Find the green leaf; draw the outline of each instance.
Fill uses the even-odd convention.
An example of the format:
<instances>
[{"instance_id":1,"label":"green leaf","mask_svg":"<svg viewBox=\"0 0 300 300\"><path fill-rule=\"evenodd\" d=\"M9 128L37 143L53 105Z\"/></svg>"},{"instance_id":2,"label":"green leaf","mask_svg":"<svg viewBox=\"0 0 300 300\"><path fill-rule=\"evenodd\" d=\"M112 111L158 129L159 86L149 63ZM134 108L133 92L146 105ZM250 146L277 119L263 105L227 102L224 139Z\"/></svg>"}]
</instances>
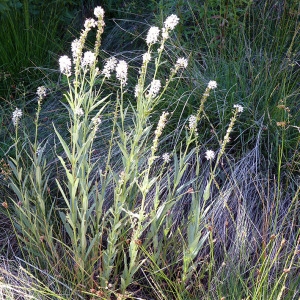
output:
<instances>
[{"instance_id":1,"label":"green leaf","mask_svg":"<svg viewBox=\"0 0 300 300\"><path fill-rule=\"evenodd\" d=\"M57 136L58 137L61 144L69 160L71 161L72 156L71 154L68 146L62 137L56 129L54 125L53 125L55 132Z\"/></svg>"},{"instance_id":2,"label":"green leaf","mask_svg":"<svg viewBox=\"0 0 300 300\"><path fill-rule=\"evenodd\" d=\"M61 212L60 210L59 214L61 219L68 234L71 239L73 239L73 232L68 222L67 217L64 212Z\"/></svg>"}]
</instances>

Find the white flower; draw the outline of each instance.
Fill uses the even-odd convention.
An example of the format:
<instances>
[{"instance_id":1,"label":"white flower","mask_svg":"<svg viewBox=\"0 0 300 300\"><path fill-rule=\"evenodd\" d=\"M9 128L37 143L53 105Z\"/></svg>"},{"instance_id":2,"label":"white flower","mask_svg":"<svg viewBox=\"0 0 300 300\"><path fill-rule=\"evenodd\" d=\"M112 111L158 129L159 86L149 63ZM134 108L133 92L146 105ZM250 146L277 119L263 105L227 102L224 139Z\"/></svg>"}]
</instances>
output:
<instances>
[{"instance_id":1,"label":"white flower","mask_svg":"<svg viewBox=\"0 0 300 300\"><path fill-rule=\"evenodd\" d=\"M175 15L173 14L168 17L167 18L164 23L164 27L168 29L173 30L178 23L179 22L179 18Z\"/></svg>"},{"instance_id":2,"label":"white flower","mask_svg":"<svg viewBox=\"0 0 300 300\"><path fill-rule=\"evenodd\" d=\"M14 112L13 113L12 117L12 121L15 127L17 125L19 120L22 116L22 110L17 108L16 108Z\"/></svg>"},{"instance_id":3,"label":"white flower","mask_svg":"<svg viewBox=\"0 0 300 300\"><path fill-rule=\"evenodd\" d=\"M36 151L36 155L38 156L41 155L43 151L42 150L41 146L39 144Z\"/></svg>"},{"instance_id":4,"label":"white flower","mask_svg":"<svg viewBox=\"0 0 300 300\"><path fill-rule=\"evenodd\" d=\"M71 48L73 60L75 61L79 55L80 55L82 50L81 49L80 41L77 39L75 39L71 44Z\"/></svg>"},{"instance_id":5,"label":"white flower","mask_svg":"<svg viewBox=\"0 0 300 300\"><path fill-rule=\"evenodd\" d=\"M189 129L196 129L197 121L197 120L196 116L192 115L189 117Z\"/></svg>"},{"instance_id":6,"label":"white flower","mask_svg":"<svg viewBox=\"0 0 300 300\"><path fill-rule=\"evenodd\" d=\"M41 144L39 144L36 151L36 155L38 156L42 155L46 147L47 143L47 141L43 147L41 147Z\"/></svg>"},{"instance_id":7,"label":"white flower","mask_svg":"<svg viewBox=\"0 0 300 300\"><path fill-rule=\"evenodd\" d=\"M104 17L104 11L102 7L101 6L97 6L97 8L96 6L94 10L94 14L99 20L99 18L103 19Z\"/></svg>"},{"instance_id":8,"label":"white flower","mask_svg":"<svg viewBox=\"0 0 300 300\"><path fill-rule=\"evenodd\" d=\"M158 137L162 134L162 130L163 130L167 121L167 116L170 114L167 112L163 112L162 115L161 115L156 129L155 132L156 137Z\"/></svg>"},{"instance_id":9,"label":"white flower","mask_svg":"<svg viewBox=\"0 0 300 300\"><path fill-rule=\"evenodd\" d=\"M83 58L81 64L82 67L89 66L91 67L95 62L96 58L95 54L93 52L89 51L88 51L84 53Z\"/></svg>"},{"instance_id":10,"label":"white flower","mask_svg":"<svg viewBox=\"0 0 300 300\"><path fill-rule=\"evenodd\" d=\"M118 183L121 185L124 183L126 175L124 171L121 171L119 175L119 178Z\"/></svg>"},{"instance_id":11,"label":"white flower","mask_svg":"<svg viewBox=\"0 0 300 300\"><path fill-rule=\"evenodd\" d=\"M240 112L243 112L243 108L244 109L241 105L237 104L236 103L233 107L237 109L239 113Z\"/></svg>"},{"instance_id":12,"label":"white flower","mask_svg":"<svg viewBox=\"0 0 300 300\"><path fill-rule=\"evenodd\" d=\"M155 97L156 97L159 92L160 88L161 88L161 84L160 80L153 80L150 85L149 94L149 96L154 98Z\"/></svg>"},{"instance_id":13,"label":"white flower","mask_svg":"<svg viewBox=\"0 0 300 300\"><path fill-rule=\"evenodd\" d=\"M213 80L209 81L208 86L209 89L215 89L217 86L217 82L215 81L211 81Z\"/></svg>"},{"instance_id":14,"label":"white flower","mask_svg":"<svg viewBox=\"0 0 300 300\"><path fill-rule=\"evenodd\" d=\"M110 78L111 74L111 72L115 70L117 63L117 59L114 57L110 57L104 66L103 71L102 69L102 73L106 78Z\"/></svg>"},{"instance_id":15,"label":"white flower","mask_svg":"<svg viewBox=\"0 0 300 300\"><path fill-rule=\"evenodd\" d=\"M116 75L117 79L119 79L122 85L125 85L127 81L127 73L128 67L127 63L123 60L120 60L116 67Z\"/></svg>"},{"instance_id":16,"label":"white flower","mask_svg":"<svg viewBox=\"0 0 300 300\"><path fill-rule=\"evenodd\" d=\"M92 28L92 27L96 27L97 23L96 23L95 19L91 18L87 19L86 18L84 25L85 29L88 30Z\"/></svg>"},{"instance_id":17,"label":"white flower","mask_svg":"<svg viewBox=\"0 0 300 300\"><path fill-rule=\"evenodd\" d=\"M163 159L165 163L169 163L171 161L170 156L168 153L164 153L162 156Z\"/></svg>"},{"instance_id":18,"label":"white flower","mask_svg":"<svg viewBox=\"0 0 300 300\"><path fill-rule=\"evenodd\" d=\"M142 88L138 83L135 87L134 97L135 95L136 99L142 91Z\"/></svg>"},{"instance_id":19,"label":"white flower","mask_svg":"<svg viewBox=\"0 0 300 300\"><path fill-rule=\"evenodd\" d=\"M41 86L37 88L37 92L36 93L39 97L41 99L45 97L46 95L46 88L45 86Z\"/></svg>"},{"instance_id":20,"label":"white flower","mask_svg":"<svg viewBox=\"0 0 300 300\"><path fill-rule=\"evenodd\" d=\"M93 123L96 127L101 124L102 121L100 117L99 116L97 117L93 117L92 120Z\"/></svg>"},{"instance_id":21,"label":"white flower","mask_svg":"<svg viewBox=\"0 0 300 300\"><path fill-rule=\"evenodd\" d=\"M79 107L80 108L75 108L75 109L74 113L79 116L83 116L84 114L84 113L83 109Z\"/></svg>"},{"instance_id":22,"label":"white flower","mask_svg":"<svg viewBox=\"0 0 300 300\"><path fill-rule=\"evenodd\" d=\"M65 55L63 56L61 56L59 60L60 69L61 73L67 76L70 76L71 74L71 61L69 57Z\"/></svg>"},{"instance_id":23,"label":"white flower","mask_svg":"<svg viewBox=\"0 0 300 300\"><path fill-rule=\"evenodd\" d=\"M167 112L163 112L161 116L160 117L157 127L154 133L155 135L153 142L153 144L151 148L153 154L154 153L156 152L158 147L158 143L159 137L160 137L165 126L167 121L167 116L170 114Z\"/></svg>"},{"instance_id":24,"label":"white flower","mask_svg":"<svg viewBox=\"0 0 300 300\"><path fill-rule=\"evenodd\" d=\"M143 56L143 63L147 63L151 60L151 56L150 53L146 52L148 53L144 53Z\"/></svg>"},{"instance_id":25,"label":"white flower","mask_svg":"<svg viewBox=\"0 0 300 300\"><path fill-rule=\"evenodd\" d=\"M205 153L205 158L208 160L213 160L215 157L215 152L212 150L207 150Z\"/></svg>"},{"instance_id":26,"label":"white flower","mask_svg":"<svg viewBox=\"0 0 300 300\"><path fill-rule=\"evenodd\" d=\"M162 28L162 37L165 41L166 40L169 38L169 34L167 29L166 28Z\"/></svg>"},{"instance_id":27,"label":"white flower","mask_svg":"<svg viewBox=\"0 0 300 300\"><path fill-rule=\"evenodd\" d=\"M187 67L188 63L187 59L185 58L178 58L176 63L175 68L181 68L185 69Z\"/></svg>"},{"instance_id":28,"label":"white flower","mask_svg":"<svg viewBox=\"0 0 300 300\"><path fill-rule=\"evenodd\" d=\"M149 45L150 44L156 43L158 39L159 33L160 31L158 27L152 26L154 27L150 27L150 28L147 35L146 39L146 43Z\"/></svg>"}]
</instances>

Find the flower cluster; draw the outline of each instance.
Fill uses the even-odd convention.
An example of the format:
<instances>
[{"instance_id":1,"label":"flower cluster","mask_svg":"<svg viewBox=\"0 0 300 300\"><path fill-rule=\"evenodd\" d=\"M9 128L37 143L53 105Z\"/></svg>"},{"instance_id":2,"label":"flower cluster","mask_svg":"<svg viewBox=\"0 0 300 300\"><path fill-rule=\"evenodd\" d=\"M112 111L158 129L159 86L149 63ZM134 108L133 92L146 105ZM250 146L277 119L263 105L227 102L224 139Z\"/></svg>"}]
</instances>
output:
<instances>
[{"instance_id":1,"label":"flower cluster","mask_svg":"<svg viewBox=\"0 0 300 300\"><path fill-rule=\"evenodd\" d=\"M187 67L188 63L187 59L185 58L181 58L183 57L179 58L178 58L176 62L175 67L177 69L181 69L179 68L185 69Z\"/></svg>"},{"instance_id":2,"label":"flower cluster","mask_svg":"<svg viewBox=\"0 0 300 300\"><path fill-rule=\"evenodd\" d=\"M94 11L94 15L99 19L103 19L104 17L104 11L102 7L100 6L96 6L98 7L95 7Z\"/></svg>"},{"instance_id":3,"label":"flower cluster","mask_svg":"<svg viewBox=\"0 0 300 300\"><path fill-rule=\"evenodd\" d=\"M162 160L163 159L165 163L169 163L171 161L170 156L168 153L164 153L162 156Z\"/></svg>"},{"instance_id":4,"label":"flower cluster","mask_svg":"<svg viewBox=\"0 0 300 300\"><path fill-rule=\"evenodd\" d=\"M17 107L13 113L12 117L12 121L15 127L16 126L17 126L19 120L22 116L22 112L21 109L18 108Z\"/></svg>"},{"instance_id":5,"label":"flower cluster","mask_svg":"<svg viewBox=\"0 0 300 300\"><path fill-rule=\"evenodd\" d=\"M147 35L146 40L146 42L148 45L156 43L158 40L160 29L158 27L152 26L154 27L150 27L150 28Z\"/></svg>"},{"instance_id":6,"label":"flower cluster","mask_svg":"<svg viewBox=\"0 0 300 300\"><path fill-rule=\"evenodd\" d=\"M215 81L211 81L213 80L209 81L208 86L209 89L215 89L217 86L217 82Z\"/></svg>"},{"instance_id":7,"label":"flower cluster","mask_svg":"<svg viewBox=\"0 0 300 300\"><path fill-rule=\"evenodd\" d=\"M208 160L213 160L215 157L215 152L212 150L207 150L205 153L205 158Z\"/></svg>"},{"instance_id":8,"label":"flower cluster","mask_svg":"<svg viewBox=\"0 0 300 300\"><path fill-rule=\"evenodd\" d=\"M91 18L87 19L86 19L84 24L84 28L87 30L91 30L89 29L96 27L97 25L97 21L96 23L95 19Z\"/></svg>"},{"instance_id":9,"label":"flower cluster","mask_svg":"<svg viewBox=\"0 0 300 300\"><path fill-rule=\"evenodd\" d=\"M163 40L164 40L168 39L169 35L169 31L174 29L177 24L178 24L179 20L179 18L175 15L173 14L168 17L167 18L164 23L164 27L162 29L162 36ZM160 30L158 27L154 26L153 26L149 29L146 39L147 46L155 43L158 41Z\"/></svg>"},{"instance_id":10,"label":"flower cluster","mask_svg":"<svg viewBox=\"0 0 300 300\"><path fill-rule=\"evenodd\" d=\"M119 185L122 185L124 183L126 176L125 172L123 171L121 171L119 175L119 180L118 181Z\"/></svg>"},{"instance_id":11,"label":"flower cluster","mask_svg":"<svg viewBox=\"0 0 300 300\"><path fill-rule=\"evenodd\" d=\"M157 149L158 145L158 142L159 138L161 135L167 121L167 116L170 114L167 112L163 112L161 116L160 117L157 127L154 133L155 135L152 147L151 146L152 152L153 153L155 153Z\"/></svg>"},{"instance_id":12,"label":"flower cluster","mask_svg":"<svg viewBox=\"0 0 300 300\"><path fill-rule=\"evenodd\" d=\"M92 67L90 66L94 65L95 61L96 61L96 57L94 53L90 51L88 51L84 53L83 58L81 64L81 65L83 68L87 66Z\"/></svg>"},{"instance_id":13,"label":"flower cluster","mask_svg":"<svg viewBox=\"0 0 300 300\"><path fill-rule=\"evenodd\" d=\"M233 107L237 109L237 111L241 113L242 111L243 113L243 109L244 109L241 105L237 104L236 103Z\"/></svg>"},{"instance_id":14,"label":"flower cluster","mask_svg":"<svg viewBox=\"0 0 300 300\"><path fill-rule=\"evenodd\" d=\"M189 120L189 129L192 130L192 129L196 129L197 124L197 120L196 116L192 115L190 116L188 122Z\"/></svg>"},{"instance_id":15,"label":"flower cluster","mask_svg":"<svg viewBox=\"0 0 300 300\"><path fill-rule=\"evenodd\" d=\"M173 30L178 23L179 22L179 18L175 15L173 14L168 17L167 18L164 23L164 27L167 29Z\"/></svg>"},{"instance_id":16,"label":"flower cluster","mask_svg":"<svg viewBox=\"0 0 300 300\"><path fill-rule=\"evenodd\" d=\"M149 95L148 93L149 96L154 98L155 97L156 97L159 92L160 88L161 88L161 84L160 80L155 80L155 79L151 82L149 92L148 91Z\"/></svg>"},{"instance_id":17,"label":"flower cluster","mask_svg":"<svg viewBox=\"0 0 300 300\"><path fill-rule=\"evenodd\" d=\"M151 56L150 53L146 52L148 53L144 53L143 56L143 62L144 64L149 62L151 60Z\"/></svg>"},{"instance_id":18,"label":"flower cluster","mask_svg":"<svg viewBox=\"0 0 300 300\"><path fill-rule=\"evenodd\" d=\"M138 95L142 92L142 88L138 83L135 87L134 97L135 96L137 99Z\"/></svg>"},{"instance_id":19,"label":"flower cluster","mask_svg":"<svg viewBox=\"0 0 300 300\"><path fill-rule=\"evenodd\" d=\"M155 135L158 136L160 136L162 133L162 131L165 126L167 120L167 116L170 114L167 112L163 112L161 116L160 117L157 128L155 131Z\"/></svg>"},{"instance_id":20,"label":"flower cluster","mask_svg":"<svg viewBox=\"0 0 300 300\"><path fill-rule=\"evenodd\" d=\"M97 117L93 117L92 120L93 124L96 126L100 125L102 121L100 117L99 116Z\"/></svg>"},{"instance_id":21,"label":"flower cluster","mask_svg":"<svg viewBox=\"0 0 300 300\"><path fill-rule=\"evenodd\" d=\"M119 62L116 67L116 76L119 81L120 79L121 85L126 85L127 79L127 73L128 67L127 63L123 60L119 61Z\"/></svg>"},{"instance_id":22,"label":"flower cluster","mask_svg":"<svg viewBox=\"0 0 300 300\"><path fill-rule=\"evenodd\" d=\"M92 128L96 131L98 130L99 126L102 122L101 118L100 116L96 116L92 118L92 124L93 124Z\"/></svg>"},{"instance_id":23,"label":"flower cluster","mask_svg":"<svg viewBox=\"0 0 300 300\"><path fill-rule=\"evenodd\" d=\"M45 86L41 86L37 88L37 92L36 93L40 99L41 99L45 97L46 97L46 88Z\"/></svg>"},{"instance_id":24,"label":"flower cluster","mask_svg":"<svg viewBox=\"0 0 300 300\"><path fill-rule=\"evenodd\" d=\"M75 108L74 112L76 114L74 115L83 116L84 114L84 112L82 108L81 107Z\"/></svg>"},{"instance_id":25,"label":"flower cluster","mask_svg":"<svg viewBox=\"0 0 300 300\"><path fill-rule=\"evenodd\" d=\"M82 49L81 48L80 41L77 39L75 39L71 44L71 48L73 60L76 61L76 60L81 54Z\"/></svg>"},{"instance_id":26,"label":"flower cluster","mask_svg":"<svg viewBox=\"0 0 300 300\"><path fill-rule=\"evenodd\" d=\"M71 61L69 57L65 55L63 56L61 56L59 60L60 72L65 75L68 76L72 75L71 74Z\"/></svg>"},{"instance_id":27,"label":"flower cluster","mask_svg":"<svg viewBox=\"0 0 300 300\"><path fill-rule=\"evenodd\" d=\"M164 28L162 28L162 36L163 40L167 40L169 38L169 34L168 29Z\"/></svg>"},{"instance_id":28,"label":"flower cluster","mask_svg":"<svg viewBox=\"0 0 300 300\"><path fill-rule=\"evenodd\" d=\"M102 69L102 73L106 78L110 78L111 74L115 69L117 64L117 59L114 57L110 57L104 66L103 71Z\"/></svg>"},{"instance_id":29,"label":"flower cluster","mask_svg":"<svg viewBox=\"0 0 300 300\"><path fill-rule=\"evenodd\" d=\"M39 144L36 150L36 154L37 156L41 156L46 148L47 142L46 142L42 148L41 144Z\"/></svg>"}]
</instances>

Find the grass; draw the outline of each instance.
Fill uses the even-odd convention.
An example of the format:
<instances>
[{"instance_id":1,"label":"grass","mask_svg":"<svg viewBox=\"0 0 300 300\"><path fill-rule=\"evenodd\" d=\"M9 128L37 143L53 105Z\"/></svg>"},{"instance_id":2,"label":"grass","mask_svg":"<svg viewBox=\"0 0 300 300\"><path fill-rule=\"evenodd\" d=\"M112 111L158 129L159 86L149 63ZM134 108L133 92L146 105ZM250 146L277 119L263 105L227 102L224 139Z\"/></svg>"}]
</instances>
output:
<instances>
[{"instance_id":1,"label":"grass","mask_svg":"<svg viewBox=\"0 0 300 300\"><path fill-rule=\"evenodd\" d=\"M100 72L107 66L108 47L102 53L98 46L108 40L115 47L120 33L102 36L103 26L101 13L96 28L85 27L79 35L78 57L90 49L97 55L97 60L91 59L85 68L77 57L72 57L72 75L68 78L68 59L58 86L50 80L37 85L47 85L47 96L37 94L31 89L32 100L28 99L28 93L18 93L23 99L22 115L12 125L11 114L19 104L16 100L0 115L6 126L3 131L0 191L2 206L0 210L2 226L5 230L1 236L0 293L10 300L20 297L27 299L293 299L299 299L299 191L299 65L299 7L296 1L264 2L230 1L225 5L206 0L202 7L196 0L177 4L167 1L158 4L157 23L160 29L165 28L169 34L145 44L148 26L135 39L137 49L128 50L128 42L121 42L123 49L112 50L117 59L109 74ZM174 29L166 26L165 18L176 10L181 19ZM181 57L188 58L188 66L179 63ZM129 36L135 31L128 29ZM151 57L143 56L146 51Z\"/></svg>"}]
</instances>

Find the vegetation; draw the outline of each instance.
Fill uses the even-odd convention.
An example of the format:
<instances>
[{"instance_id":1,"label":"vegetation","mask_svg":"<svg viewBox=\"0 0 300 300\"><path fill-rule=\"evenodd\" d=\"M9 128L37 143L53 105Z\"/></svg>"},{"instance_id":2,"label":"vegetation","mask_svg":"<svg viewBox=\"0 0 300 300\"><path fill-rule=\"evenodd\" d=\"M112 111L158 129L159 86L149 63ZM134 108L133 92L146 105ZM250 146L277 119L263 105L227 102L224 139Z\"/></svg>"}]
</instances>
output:
<instances>
[{"instance_id":1,"label":"vegetation","mask_svg":"<svg viewBox=\"0 0 300 300\"><path fill-rule=\"evenodd\" d=\"M103 1L103 10L96 2L54 1L55 5L42 4L38 1L2 1L0 5L3 46L0 50L1 85L0 182L0 221L3 229L0 235L0 297L7 299L239 299L298 299L300 294L299 257L300 253L299 208L300 179L299 174L300 111L299 60L299 21L300 7L297 1L212 1L180 0L152 1L141 11L141 1ZM75 17L79 7L84 7L83 29L77 28L80 18L63 32L67 16ZM42 19L41 15L49 16L49 7L53 18Z\"/></svg>"}]
</instances>

